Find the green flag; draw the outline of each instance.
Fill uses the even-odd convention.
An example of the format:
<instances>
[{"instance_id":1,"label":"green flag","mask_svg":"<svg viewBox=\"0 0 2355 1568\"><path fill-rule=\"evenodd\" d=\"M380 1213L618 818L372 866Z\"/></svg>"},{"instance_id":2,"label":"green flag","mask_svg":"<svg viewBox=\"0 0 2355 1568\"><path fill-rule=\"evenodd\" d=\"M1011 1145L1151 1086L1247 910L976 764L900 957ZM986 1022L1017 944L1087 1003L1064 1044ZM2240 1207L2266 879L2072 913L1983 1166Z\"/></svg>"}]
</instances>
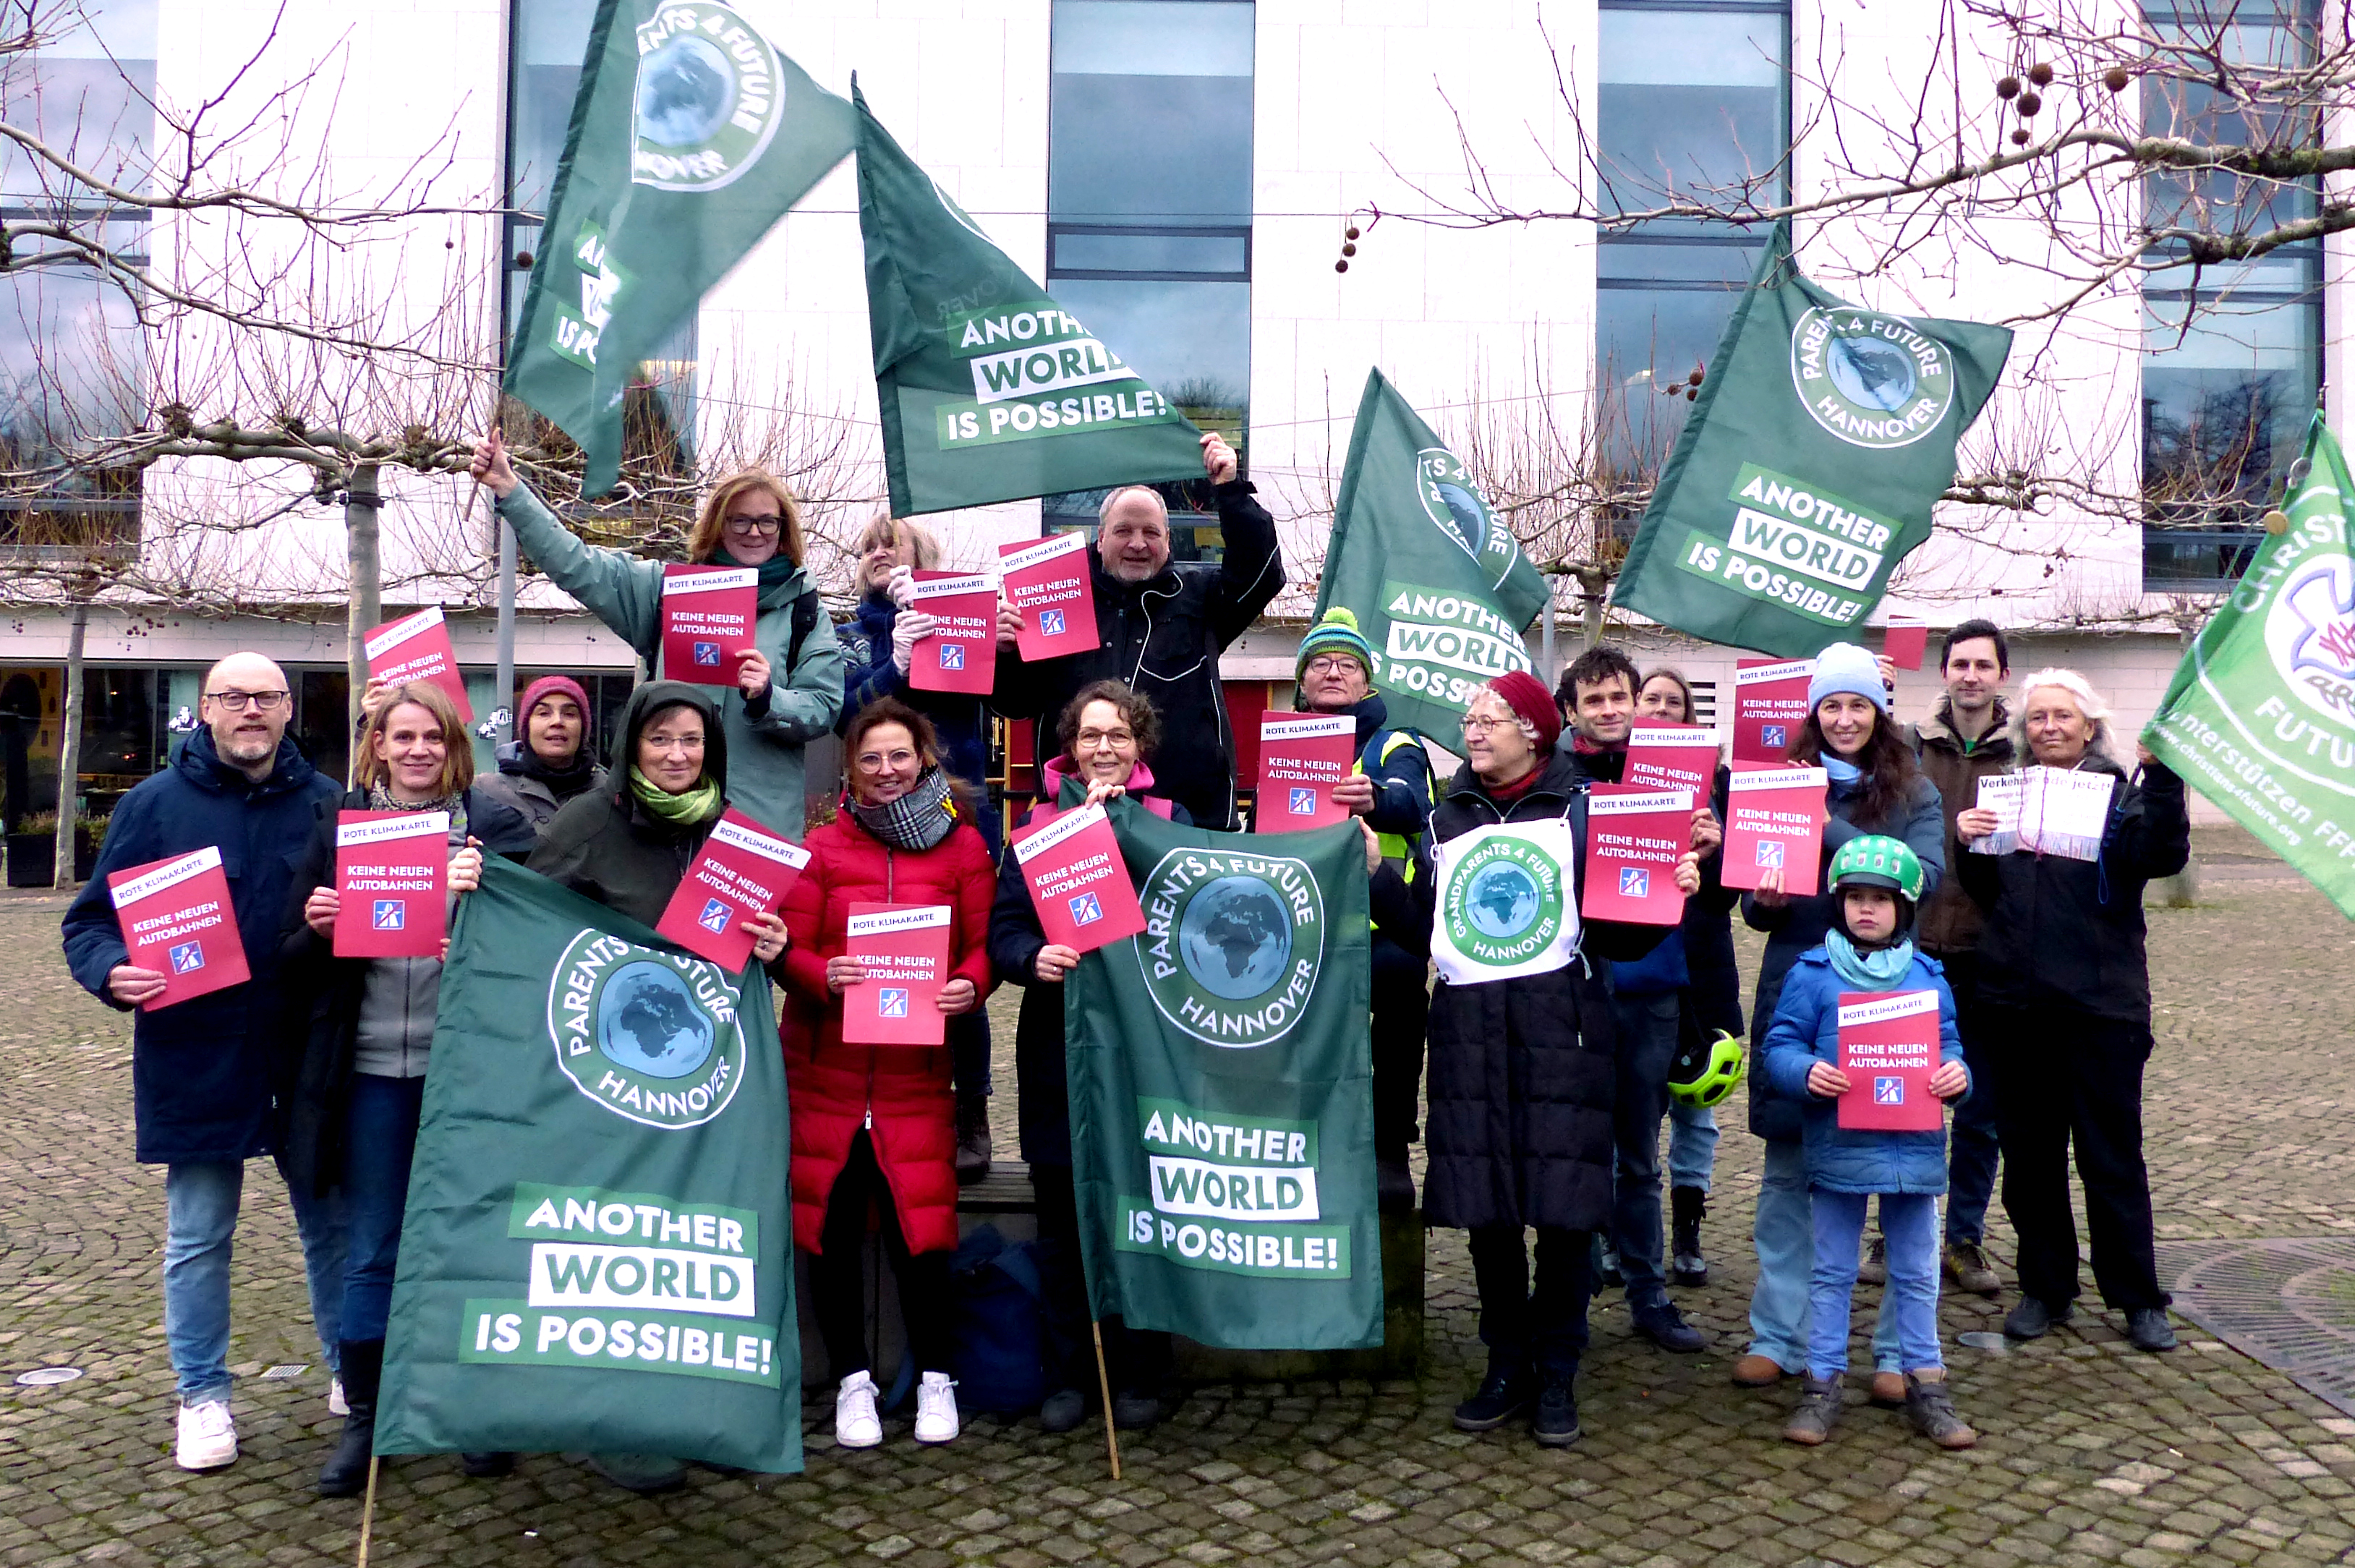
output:
<instances>
[{"instance_id":1,"label":"green flag","mask_svg":"<svg viewBox=\"0 0 2355 1568\"><path fill-rule=\"evenodd\" d=\"M1617 578L1613 603L1706 640L1796 659L1857 635L1899 560L1931 536L1934 504L1954 481L1955 446L1996 386L2012 338L2008 328L1871 312L1846 304L1798 275L1785 222L1776 224L1759 266L1725 331Z\"/></svg>"},{"instance_id":2,"label":"green flag","mask_svg":"<svg viewBox=\"0 0 2355 1568\"><path fill-rule=\"evenodd\" d=\"M2350 554L2346 518L2355 516L2355 484L2340 447L2318 412L2294 478L2286 530L2264 539L2242 579L2196 637L2142 738L2150 751L2324 891L2344 913L2355 918L2355 554Z\"/></svg>"},{"instance_id":3,"label":"green flag","mask_svg":"<svg viewBox=\"0 0 2355 1568\"><path fill-rule=\"evenodd\" d=\"M1148 922L1146 933L1088 955L1066 983L1066 1028L1075 1185L1093 1311L1225 1349L1348 1349L1381 1344L1383 1299L1372 1147L1369 1029L1370 950L1363 838L1354 824L1280 836L1228 834L1177 826L1119 800L1110 813Z\"/></svg>"},{"instance_id":4,"label":"green flag","mask_svg":"<svg viewBox=\"0 0 2355 1568\"><path fill-rule=\"evenodd\" d=\"M731 977L628 919L535 874L494 858L460 905L442 990L406 1210L376 1433L378 1453L598 1450L655 1453L779 1473L801 1468L800 1366L793 1280L785 1083L768 980L757 968Z\"/></svg>"},{"instance_id":5,"label":"green flag","mask_svg":"<svg viewBox=\"0 0 2355 1568\"><path fill-rule=\"evenodd\" d=\"M1547 584L1476 490L1463 465L1380 373L1370 371L1354 424L1315 614L1338 605L1353 612L1375 657L1374 684L1383 696L1391 720L1448 744L1455 740L1465 708L1479 684L1505 671L1532 667L1520 635L1548 599Z\"/></svg>"},{"instance_id":6,"label":"green flag","mask_svg":"<svg viewBox=\"0 0 2355 1568\"><path fill-rule=\"evenodd\" d=\"M1201 477L1198 429L1013 263L902 150L869 112L853 80L858 120L859 201L873 351L891 508L902 516L1127 484Z\"/></svg>"},{"instance_id":7,"label":"green flag","mask_svg":"<svg viewBox=\"0 0 2355 1568\"><path fill-rule=\"evenodd\" d=\"M719 0L600 0L542 238L505 380L506 390L548 417L581 444L587 460L583 493L600 495L613 485L622 454L623 394L646 358L696 308L701 297L853 146L850 105L821 89L741 16Z\"/></svg>"}]
</instances>

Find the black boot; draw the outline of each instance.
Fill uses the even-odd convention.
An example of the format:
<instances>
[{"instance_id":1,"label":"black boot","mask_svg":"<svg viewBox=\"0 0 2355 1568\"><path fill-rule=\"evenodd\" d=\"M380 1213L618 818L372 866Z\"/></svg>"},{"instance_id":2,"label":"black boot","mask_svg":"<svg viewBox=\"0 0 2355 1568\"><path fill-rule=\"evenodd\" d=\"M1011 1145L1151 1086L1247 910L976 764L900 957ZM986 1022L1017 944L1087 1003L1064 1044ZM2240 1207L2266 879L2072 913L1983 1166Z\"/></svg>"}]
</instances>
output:
<instances>
[{"instance_id":1,"label":"black boot","mask_svg":"<svg viewBox=\"0 0 2355 1568\"><path fill-rule=\"evenodd\" d=\"M342 1342L339 1347L340 1370L350 1413L346 1417L336 1447L319 1474L315 1487L319 1496L330 1499L357 1497L365 1488L373 1451L373 1436L384 1349L383 1339Z\"/></svg>"},{"instance_id":2,"label":"black boot","mask_svg":"<svg viewBox=\"0 0 2355 1568\"><path fill-rule=\"evenodd\" d=\"M960 1186L975 1185L987 1178L991 1170L992 1152L987 1096L960 1090L955 1096L955 1176Z\"/></svg>"},{"instance_id":3,"label":"black boot","mask_svg":"<svg viewBox=\"0 0 2355 1568\"><path fill-rule=\"evenodd\" d=\"M1670 1283L1681 1287L1697 1287L1708 1283L1708 1264L1700 1248L1700 1225L1706 1211L1706 1194L1702 1189L1680 1186L1670 1189L1672 1230Z\"/></svg>"},{"instance_id":4,"label":"black boot","mask_svg":"<svg viewBox=\"0 0 2355 1568\"><path fill-rule=\"evenodd\" d=\"M1483 1432L1495 1429L1527 1411L1537 1394L1536 1381L1526 1360L1518 1354L1505 1354L1491 1350L1487 1375L1471 1397L1457 1405L1454 1413L1454 1425L1465 1432Z\"/></svg>"},{"instance_id":5,"label":"black boot","mask_svg":"<svg viewBox=\"0 0 2355 1568\"><path fill-rule=\"evenodd\" d=\"M1550 1447L1568 1446L1577 1442L1582 1435L1574 1393L1575 1366L1546 1369L1542 1374L1532 1427L1533 1436L1539 1445Z\"/></svg>"}]
</instances>

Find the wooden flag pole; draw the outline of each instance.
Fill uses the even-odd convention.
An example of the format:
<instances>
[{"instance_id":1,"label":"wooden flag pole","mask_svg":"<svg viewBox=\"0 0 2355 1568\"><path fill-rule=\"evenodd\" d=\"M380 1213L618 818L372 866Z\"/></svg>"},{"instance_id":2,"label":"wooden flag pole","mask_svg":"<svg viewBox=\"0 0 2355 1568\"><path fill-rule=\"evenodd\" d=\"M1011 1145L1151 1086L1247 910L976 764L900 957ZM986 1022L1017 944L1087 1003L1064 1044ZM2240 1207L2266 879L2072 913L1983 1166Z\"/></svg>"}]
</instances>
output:
<instances>
[{"instance_id":1,"label":"wooden flag pole","mask_svg":"<svg viewBox=\"0 0 2355 1568\"><path fill-rule=\"evenodd\" d=\"M1117 1482L1121 1477L1121 1466L1115 1428L1114 1403L1110 1388L1100 1321L1092 1317L1091 1327L1103 1403L1111 1478Z\"/></svg>"},{"instance_id":2,"label":"wooden flag pole","mask_svg":"<svg viewBox=\"0 0 2355 1568\"><path fill-rule=\"evenodd\" d=\"M369 1464L357 1551L357 1568L368 1568L370 1552L373 1506L376 1494L378 1461L378 1457L372 1453Z\"/></svg>"}]
</instances>

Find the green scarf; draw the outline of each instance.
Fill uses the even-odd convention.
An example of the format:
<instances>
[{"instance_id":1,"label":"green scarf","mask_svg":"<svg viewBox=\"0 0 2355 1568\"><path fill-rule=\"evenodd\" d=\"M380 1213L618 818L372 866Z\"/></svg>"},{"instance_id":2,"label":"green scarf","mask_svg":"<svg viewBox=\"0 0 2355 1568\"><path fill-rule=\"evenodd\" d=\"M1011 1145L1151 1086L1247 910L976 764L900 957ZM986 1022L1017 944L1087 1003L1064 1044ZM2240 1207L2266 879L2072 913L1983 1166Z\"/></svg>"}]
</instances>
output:
<instances>
[{"instance_id":1,"label":"green scarf","mask_svg":"<svg viewBox=\"0 0 2355 1568\"><path fill-rule=\"evenodd\" d=\"M757 598L762 608L773 607L773 597L780 593L801 570L800 565L784 555L780 551L758 566ZM727 550L724 546L714 548L709 564L739 569L741 565Z\"/></svg>"},{"instance_id":2,"label":"green scarf","mask_svg":"<svg viewBox=\"0 0 2355 1568\"><path fill-rule=\"evenodd\" d=\"M1906 974L1915 955L1912 940L1902 940L1891 945L1869 950L1859 949L1845 933L1836 927L1827 933L1825 944L1832 967L1844 982L1861 990L1879 991L1891 989Z\"/></svg>"},{"instance_id":3,"label":"green scarf","mask_svg":"<svg viewBox=\"0 0 2355 1568\"><path fill-rule=\"evenodd\" d=\"M707 776L692 789L677 795L656 786L634 764L629 773L629 788L634 798L653 816L670 825L686 827L699 826L718 816L724 804L718 784Z\"/></svg>"}]
</instances>

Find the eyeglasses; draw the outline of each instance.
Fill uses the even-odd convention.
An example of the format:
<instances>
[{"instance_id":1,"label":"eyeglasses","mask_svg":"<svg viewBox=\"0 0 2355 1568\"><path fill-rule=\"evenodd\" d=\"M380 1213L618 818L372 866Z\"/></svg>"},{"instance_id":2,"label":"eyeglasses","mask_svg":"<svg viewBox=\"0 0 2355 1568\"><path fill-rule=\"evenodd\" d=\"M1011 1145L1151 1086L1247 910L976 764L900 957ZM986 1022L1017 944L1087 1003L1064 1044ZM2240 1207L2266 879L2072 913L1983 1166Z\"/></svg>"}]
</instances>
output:
<instances>
[{"instance_id":1,"label":"eyeglasses","mask_svg":"<svg viewBox=\"0 0 2355 1568\"><path fill-rule=\"evenodd\" d=\"M1133 745L1136 740L1134 732L1128 730L1106 730L1083 729L1077 733L1077 744L1083 749L1092 749L1105 745L1116 747Z\"/></svg>"},{"instance_id":2,"label":"eyeglasses","mask_svg":"<svg viewBox=\"0 0 2355 1568\"><path fill-rule=\"evenodd\" d=\"M290 694L286 689L253 692L230 689L204 694L208 699L218 703L227 711L237 713L252 709L265 713L274 711L288 700Z\"/></svg>"},{"instance_id":3,"label":"eyeglasses","mask_svg":"<svg viewBox=\"0 0 2355 1568\"><path fill-rule=\"evenodd\" d=\"M705 738L699 734L681 736L659 736L648 734L641 737L641 744L647 749L659 752L675 751L699 754L705 748Z\"/></svg>"},{"instance_id":4,"label":"eyeglasses","mask_svg":"<svg viewBox=\"0 0 2355 1568\"><path fill-rule=\"evenodd\" d=\"M1344 673L1345 669L1359 668L1358 660L1345 656L1320 656L1311 659L1305 667L1307 673L1322 675L1336 675Z\"/></svg>"},{"instance_id":5,"label":"eyeglasses","mask_svg":"<svg viewBox=\"0 0 2355 1568\"><path fill-rule=\"evenodd\" d=\"M918 761L917 753L911 750L901 749L893 751L887 754L879 752L862 753L858 759L858 767L870 772L903 768Z\"/></svg>"},{"instance_id":6,"label":"eyeglasses","mask_svg":"<svg viewBox=\"0 0 2355 1568\"><path fill-rule=\"evenodd\" d=\"M760 516L730 515L725 520L725 526L730 529L766 536L781 533L783 519L779 514L770 514Z\"/></svg>"},{"instance_id":7,"label":"eyeglasses","mask_svg":"<svg viewBox=\"0 0 2355 1568\"><path fill-rule=\"evenodd\" d=\"M1463 732L1468 734L1485 733L1518 722L1510 719L1487 717L1466 714L1461 720L1460 727Z\"/></svg>"}]
</instances>

